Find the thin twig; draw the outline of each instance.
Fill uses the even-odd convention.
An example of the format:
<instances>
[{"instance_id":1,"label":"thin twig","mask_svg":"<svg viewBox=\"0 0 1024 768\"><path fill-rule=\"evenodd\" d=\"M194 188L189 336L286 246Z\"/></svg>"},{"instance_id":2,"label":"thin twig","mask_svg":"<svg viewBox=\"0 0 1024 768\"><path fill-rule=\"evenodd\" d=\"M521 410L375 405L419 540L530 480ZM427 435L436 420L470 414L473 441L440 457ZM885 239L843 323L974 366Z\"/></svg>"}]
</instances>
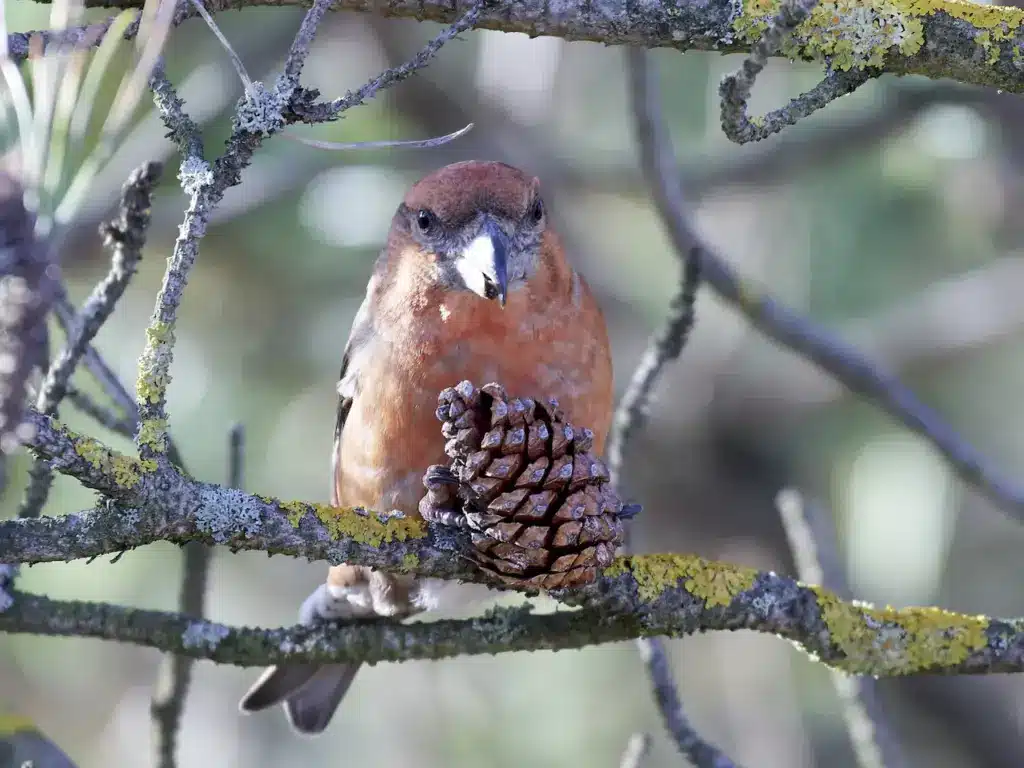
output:
<instances>
[{"instance_id":1,"label":"thin twig","mask_svg":"<svg viewBox=\"0 0 1024 768\"><path fill-rule=\"evenodd\" d=\"M96 286L77 315L65 345L49 368L36 400L36 410L49 415L56 415L60 404L66 395L71 377L96 334L108 319L137 269L144 245L149 224L153 193L162 169L158 163L146 163L131 174L123 187L119 218L101 228L105 244L112 252L111 270ZM52 470L44 464L38 463L32 467L28 488L19 509L19 516L34 517L41 513L48 497L53 477Z\"/></svg>"},{"instance_id":2,"label":"thin twig","mask_svg":"<svg viewBox=\"0 0 1024 768\"><path fill-rule=\"evenodd\" d=\"M717 747L702 738L689 721L683 709L662 639L657 637L647 637L636 641L645 664L649 680L659 709L668 731L676 743L678 749L697 768L736 768L736 764Z\"/></svg>"},{"instance_id":3,"label":"thin twig","mask_svg":"<svg viewBox=\"0 0 1024 768\"><path fill-rule=\"evenodd\" d=\"M821 505L807 500L797 491L789 489L779 493L776 502L800 580L823 585L845 600L853 598L838 551L836 531L831 517ZM907 764L899 744L892 734L881 705L876 680L870 677L854 678L833 670L832 679L843 707L843 713L858 765L862 768L901 768Z\"/></svg>"},{"instance_id":4,"label":"thin twig","mask_svg":"<svg viewBox=\"0 0 1024 768\"><path fill-rule=\"evenodd\" d=\"M962 437L936 412L924 403L895 376L863 356L856 348L782 304L756 284L740 275L704 242L701 252L701 278L721 298L736 308L761 333L817 366L851 391L873 402L906 427L929 441L963 481L975 487L998 506L1019 520L1024 520L1024 487L999 471L988 458ZM666 183L653 195L671 241L677 250L689 248L701 240L685 216L674 211L672 174L663 174ZM666 156L672 155L670 138L651 121L643 121L640 130L651 135L650 142L667 148Z\"/></svg>"},{"instance_id":5,"label":"thin twig","mask_svg":"<svg viewBox=\"0 0 1024 768\"><path fill-rule=\"evenodd\" d=\"M133 421L137 421L137 407L134 399L115 372L92 345L88 344L82 362L90 374L100 386L106 395L112 399L116 407L125 412ZM60 285L58 289L58 295L54 305L54 311L60 325L66 336L70 337L74 330L78 311L71 302L64 286Z\"/></svg>"},{"instance_id":6,"label":"thin twig","mask_svg":"<svg viewBox=\"0 0 1024 768\"><path fill-rule=\"evenodd\" d=\"M78 410L95 421L99 425L118 435L131 438L134 434L137 422L133 419L126 417L112 409L98 403L87 393L73 386L69 386L67 393L67 398L74 406Z\"/></svg>"},{"instance_id":7,"label":"thin twig","mask_svg":"<svg viewBox=\"0 0 1024 768\"><path fill-rule=\"evenodd\" d=\"M419 140L387 140L356 142L336 142L321 140L299 135L286 130L283 134L285 138L315 148L336 151L371 150L394 148L394 149L422 149L435 148L449 143L465 135L475 126L472 122L454 132L445 135Z\"/></svg>"},{"instance_id":8,"label":"thin twig","mask_svg":"<svg viewBox=\"0 0 1024 768\"><path fill-rule=\"evenodd\" d=\"M157 764L160 768L175 768L178 736L193 669L194 659L176 654L165 659L160 683L152 701L150 709L155 731ZM183 615L202 619L205 614L205 602L212 549L196 542L186 544L183 550L183 574L179 598L179 611ZM229 433L227 484L231 488L241 487L244 453L244 431L242 425L234 425Z\"/></svg>"},{"instance_id":9,"label":"thin twig","mask_svg":"<svg viewBox=\"0 0 1024 768\"><path fill-rule=\"evenodd\" d=\"M472 28L477 24L483 10L488 4L487 0L483 0L476 4L459 19L436 36L408 61L399 66L388 69L359 88L331 102L303 107L300 116L304 122L325 122L333 119L345 111L366 101L381 91L391 87L405 80L427 65L439 52L446 43Z\"/></svg>"},{"instance_id":10,"label":"thin twig","mask_svg":"<svg viewBox=\"0 0 1024 768\"><path fill-rule=\"evenodd\" d=\"M737 71L723 78L719 88L721 100L721 122L724 133L733 141L740 144L763 139L809 115L838 98L852 92L876 75L871 70L858 68L847 71L831 72L814 88L791 101L787 106L775 110L762 118L751 120L747 113L749 100L756 78L764 68L769 57L777 52L785 39L807 18L820 0L784 0L778 12Z\"/></svg>"},{"instance_id":11,"label":"thin twig","mask_svg":"<svg viewBox=\"0 0 1024 768\"><path fill-rule=\"evenodd\" d=\"M247 71L241 58L231 45L211 15L206 9L203 0L190 0L193 6L213 33L227 53L246 91L252 90L253 82Z\"/></svg>"},{"instance_id":12,"label":"thin twig","mask_svg":"<svg viewBox=\"0 0 1024 768\"><path fill-rule=\"evenodd\" d=\"M652 741L650 735L646 733L641 732L632 735L627 744L620 759L619 768L641 768L650 750Z\"/></svg>"},{"instance_id":13,"label":"thin twig","mask_svg":"<svg viewBox=\"0 0 1024 768\"><path fill-rule=\"evenodd\" d=\"M624 454L631 434L642 425L653 387L666 364L680 356L695 321L694 303L699 282L700 246L695 242L687 248L678 248L675 253L681 262L682 272L679 289L670 306L669 316L663 329L652 337L616 412L608 448L609 469L613 484L620 485ZM644 49L630 48L627 52L633 110L637 127L637 137L644 160L644 168L651 187L673 203L673 210L682 211L683 196L674 158L668 148L649 141L650 132L641 129L660 120L660 101L657 91L656 74ZM638 640L638 649L644 661L661 715L680 752L699 768L732 768L733 764L718 748L703 739L686 717L672 675L664 645L656 638Z\"/></svg>"}]
</instances>

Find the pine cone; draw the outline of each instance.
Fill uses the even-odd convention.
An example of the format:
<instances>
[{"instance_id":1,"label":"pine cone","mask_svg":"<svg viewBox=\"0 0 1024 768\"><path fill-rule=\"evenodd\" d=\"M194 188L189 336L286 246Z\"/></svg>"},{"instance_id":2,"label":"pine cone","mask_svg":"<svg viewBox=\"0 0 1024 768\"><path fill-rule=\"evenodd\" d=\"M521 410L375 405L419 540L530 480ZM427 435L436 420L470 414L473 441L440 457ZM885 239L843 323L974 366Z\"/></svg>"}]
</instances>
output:
<instances>
[{"instance_id":1,"label":"pine cone","mask_svg":"<svg viewBox=\"0 0 1024 768\"><path fill-rule=\"evenodd\" d=\"M427 491L418 508L425 519L446 525L460 524L470 529L476 563L504 584L550 589L578 586L594 581L599 569L610 564L623 537L622 503L609 485L608 467L590 454L594 433L568 424L554 399L544 403L528 399L509 399L500 384L489 384L479 389L467 381L441 392L437 411L451 466L433 465L423 479Z\"/></svg>"}]
</instances>

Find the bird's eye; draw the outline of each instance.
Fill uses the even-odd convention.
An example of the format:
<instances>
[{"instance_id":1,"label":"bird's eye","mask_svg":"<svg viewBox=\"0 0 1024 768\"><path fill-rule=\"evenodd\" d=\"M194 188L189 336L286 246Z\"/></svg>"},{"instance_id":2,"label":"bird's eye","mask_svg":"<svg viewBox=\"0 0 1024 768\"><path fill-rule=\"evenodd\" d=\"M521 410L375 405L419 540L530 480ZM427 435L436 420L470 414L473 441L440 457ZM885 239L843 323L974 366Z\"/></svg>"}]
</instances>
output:
<instances>
[{"instance_id":1,"label":"bird's eye","mask_svg":"<svg viewBox=\"0 0 1024 768\"><path fill-rule=\"evenodd\" d=\"M427 233L434 227L435 221L435 216L429 210L421 209L416 213L416 222L417 226L422 233Z\"/></svg>"},{"instance_id":2,"label":"bird's eye","mask_svg":"<svg viewBox=\"0 0 1024 768\"><path fill-rule=\"evenodd\" d=\"M539 224L543 218L544 214L544 205L540 198L537 198L534 202L530 212L531 221L535 224Z\"/></svg>"}]
</instances>

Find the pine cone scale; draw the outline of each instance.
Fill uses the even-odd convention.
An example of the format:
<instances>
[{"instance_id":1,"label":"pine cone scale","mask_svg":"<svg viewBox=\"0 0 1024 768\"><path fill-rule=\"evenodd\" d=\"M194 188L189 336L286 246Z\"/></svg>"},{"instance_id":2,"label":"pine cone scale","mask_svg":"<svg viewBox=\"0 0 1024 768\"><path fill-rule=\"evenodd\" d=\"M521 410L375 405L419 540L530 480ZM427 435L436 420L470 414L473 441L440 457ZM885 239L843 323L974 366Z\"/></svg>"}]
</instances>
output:
<instances>
[{"instance_id":1,"label":"pine cone scale","mask_svg":"<svg viewBox=\"0 0 1024 768\"><path fill-rule=\"evenodd\" d=\"M420 508L426 520L460 509L469 528L476 562L496 579L509 585L551 589L579 586L595 580L598 569L609 564L623 538L623 525L618 517L623 505L610 487L607 466L591 454L594 437L592 430L576 427L567 421L555 400L544 402L528 398L509 398L503 388L493 383L478 389L467 381L440 393L436 415L440 419L452 476L458 480L458 486L429 483Z\"/></svg>"}]
</instances>

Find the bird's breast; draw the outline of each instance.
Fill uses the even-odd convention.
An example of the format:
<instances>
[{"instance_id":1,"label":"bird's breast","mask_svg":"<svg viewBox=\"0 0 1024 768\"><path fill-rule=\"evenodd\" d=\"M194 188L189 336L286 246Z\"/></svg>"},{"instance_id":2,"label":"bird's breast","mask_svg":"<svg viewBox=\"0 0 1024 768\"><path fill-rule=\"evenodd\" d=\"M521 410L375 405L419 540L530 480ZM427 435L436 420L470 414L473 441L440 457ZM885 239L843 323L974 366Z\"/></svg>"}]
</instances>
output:
<instances>
[{"instance_id":1,"label":"bird's breast","mask_svg":"<svg viewBox=\"0 0 1024 768\"><path fill-rule=\"evenodd\" d=\"M564 313L526 300L530 297L513 294L504 310L495 302L459 296L451 297L397 320L374 341L359 376L359 389L342 433L338 490L341 504L382 505L414 514L423 491L421 476L428 465L445 462L444 442L435 413L439 391L467 379L478 385L499 381L513 397L556 398L570 420L595 431L597 451L602 448L611 412L611 374L603 319L596 329L580 322L579 313L569 305Z\"/></svg>"}]
</instances>

